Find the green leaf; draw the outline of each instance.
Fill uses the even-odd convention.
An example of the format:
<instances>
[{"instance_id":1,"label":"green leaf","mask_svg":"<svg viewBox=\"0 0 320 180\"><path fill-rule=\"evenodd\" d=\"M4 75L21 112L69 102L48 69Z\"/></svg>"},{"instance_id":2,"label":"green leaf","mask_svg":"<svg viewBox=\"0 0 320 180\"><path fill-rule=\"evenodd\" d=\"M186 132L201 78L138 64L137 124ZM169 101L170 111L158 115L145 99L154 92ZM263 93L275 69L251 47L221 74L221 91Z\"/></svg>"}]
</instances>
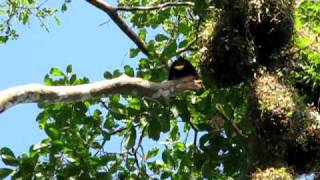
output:
<instances>
[{"instance_id":1,"label":"green leaf","mask_svg":"<svg viewBox=\"0 0 320 180\"><path fill-rule=\"evenodd\" d=\"M146 68L150 68L150 61L149 60L145 58L141 58L139 61L139 68L142 69Z\"/></svg>"},{"instance_id":2,"label":"green leaf","mask_svg":"<svg viewBox=\"0 0 320 180\"><path fill-rule=\"evenodd\" d=\"M189 34L191 30L190 26L189 26L185 23L180 23L178 27L179 33L180 31L183 35L187 36L188 34L188 32Z\"/></svg>"},{"instance_id":3,"label":"green leaf","mask_svg":"<svg viewBox=\"0 0 320 180\"><path fill-rule=\"evenodd\" d=\"M120 95L113 95L109 97L111 98L110 99L111 103L119 103L121 98Z\"/></svg>"},{"instance_id":4,"label":"green leaf","mask_svg":"<svg viewBox=\"0 0 320 180\"><path fill-rule=\"evenodd\" d=\"M174 149L180 151L180 152L184 152L185 150L185 146L183 142L178 142L174 144Z\"/></svg>"},{"instance_id":5,"label":"green leaf","mask_svg":"<svg viewBox=\"0 0 320 180\"><path fill-rule=\"evenodd\" d=\"M113 75L114 78L121 76L122 73L117 69L118 70L114 70Z\"/></svg>"},{"instance_id":6,"label":"green leaf","mask_svg":"<svg viewBox=\"0 0 320 180\"><path fill-rule=\"evenodd\" d=\"M165 164L169 166L175 166L177 163L178 162L175 155L173 154L171 149L165 149L162 154L162 159Z\"/></svg>"},{"instance_id":7,"label":"green leaf","mask_svg":"<svg viewBox=\"0 0 320 180\"><path fill-rule=\"evenodd\" d=\"M177 45L176 41L172 41L167 47L166 46L162 53L162 56L165 57L170 58L176 55Z\"/></svg>"},{"instance_id":8,"label":"green leaf","mask_svg":"<svg viewBox=\"0 0 320 180\"><path fill-rule=\"evenodd\" d=\"M300 38L295 38L295 42L298 47L302 49L308 46L308 44L313 40L309 37L298 37Z\"/></svg>"},{"instance_id":9,"label":"green leaf","mask_svg":"<svg viewBox=\"0 0 320 180\"><path fill-rule=\"evenodd\" d=\"M107 79L112 79L113 76L112 73L108 72L110 71L105 71L107 72L104 72L104 78Z\"/></svg>"},{"instance_id":10,"label":"green leaf","mask_svg":"<svg viewBox=\"0 0 320 180\"><path fill-rule=\"evenodd\" d=\"M111 134L105 131L102 131L102 135L104 139L105 140L109 141L111 137Z\"/></svg>"},{"instance_id":11,"label":"green leaf","mask_svg":"<svg viewBox=\"0 0 320 180\"><path fill-rule=\"evenodd\" d=\"M11 150L12 149L6 148L8 147L4 147L0 149L0 153L2 160L4 163L4 164L12 166L16 166L19 165L19 161L16 158L14 154Z\"/></svg>"},{"instance_id":12,"label":"green leaf","mask_svg":"<svg viewBox=\"0 0 320 180\"><path fill-rule=\"evenodd\" d=\"M112 114L108 114L106 118L106 120L104 124L103 123L103 127L110 130L114 128L116 124L115 121L115 119L110 115Z\"/></svg>"},{"instance_id":13,"label":"green leaf","mask_svg":"<svg viewBox=\"0 0 320 180\"><path fill-rule=\"evenodd\" d=\"M27 0L23 0L21 1L23 6L25 6L29 4L29 1Z\"/></svg>"},{"instance_id":14,"label":"green leaf","mask_svg":"<svg viewBox=\"0 0 320 180\"><path fill-rule=\"evenodd\" d=\"M49 119L50 115L49 115L48 111L41 111L43 112L39 113L37 117L36 118L36 119L39 123L40 128L42 129L44 128L46 124L48 119Z\"/></svg>"},{"instance_id":15,"label":"green leaf","mask_svg":"<svg viewBox=\"0 0 320 180\"><path fill-rule=\"evenodd\" d=\"M160 42L168 39L168 37L163 34L157 34L155 38L156 41Z\"/></svg>"},{"instance_id":16,"label":"green leaf","mask_svg":"<svg viewBox=\"0 0 320 180\"><path fill-rule=\"evenodd\" d=\"M169 153L169 150L167 149L165 149L162 154L162 161L167 164L168 164L169 158L171 157Z\"/></svg>"},{"instance_id":17,"label":"green leaf","mask_svg":"<svg viewBox=\"0 0 320 180\"><path fill-rule=\"evenodd\" d=\"M72 65L69 64L66 69L67 74L68 73L72 73Z\"/></svg>"},{"instance_id":18,"label":"green leaf","mask_svg":"<svg viewBox=\"0 0 320 180\"><path fill-rule=\"evenodd\" d=\"M133 68L127 65L125 66L124 67L125 74L127 74L129 76L133 77L134 76L134 72Z\"/></svg>"},{"instance_id":19,"label":"green leaf","mask_svg":"<svg viewBox=\"0 0 320 180\"><path fill-rule=\"evenodd\" d=\"M58 139L59 138L59 134L60 134L58 130L52 127L48 127L47 129L47 126L45 130L49 137L53 139Z\"/></svg>"},{"instance_id":20,"label":"green leaf","mask_svg":"<svg viewBox=\"0 0 320 180\"><path fill-rule=\"evenodd\" d=\"M129 102L129 107L132 109L139 111L141 108L141 101L137 98L132 98Z\"/></svg>"},{"instance_id":21,"label":"green leaf","mask_svg":"<svg viewBox=\"0 0 320 180\"><path fill-rule=\"evenodd\" d=\"M149 127L148 128L148 133L149 137L156 141L159 140L160 136L161 128L161 126L158 120L152 120L150 123Z\"/></svg>"},{"instance_id":22,"label":"green leaf","mask_svg":"<svg viewBox=\"0 0 320 180\"><path fill-rule=\"evenodd\" d=\"M118 105L110 106L109 110L112 115L114 118L119 120L122 119L126 119L127 115L127 111L124 109L123 105L119 104Z\"/></svg>"},{"instance_id":23,"label":"green leaf","mask_svg":"<svg viewBox=\"0 0 320 180\"><path fill-rule=\"evenodd\" d=\"M55 22L59 27L61 24L61 23L58 17L54 16L53 17Z\"/></svg>"},{"instance_id":24,"label":"green leaf","mask_svg":"<svg viewBox=\"0 0 320 180\"><path fill-rule=\"evenodd\" d=\"M97 142L93 142L91 146L93 149L97 149L98 150L102 148L102 146Z\"/></svg>"},{"instance_id":25,"label":"green leaf","mask_svg":"<svg viewBox=\"0 0 320 180\"><path fill-rule=\"evenodd\" d=\"M154 148L148 152L146 156L146 159L149 159L154 157L157 156L158 152L159 154L160 149L158 148Z\"/></svg>"},{"instance_id":26,"label":"green leaf","mask_svg":"<svg viewBox=\"0 0 320 180\"><path fill-rule=\"evenodd\" d=\"M148 71L142 72L141 75L143 78L143 79L150 80L152 77L152 73L149 69Z\"/></svg>"},{"instance_id":27,"label":"green leaf","mask_svg":"<svg viewBox=\"0 0 320 180\"><path fill-rule=\"evenodd\" d=\"M57 68L53 67L55 68L51 68L50 73L51 75L56 76L64 76L63 70L62 72L59 68Z\"/></svg>"},{"instance_id":28,"label":"green leaf","mask_svg":"<svg viewBox=\"0 0 320 180\"><path fill-rule=\"evenodd\" d=\"M129 52L129 57L132 58L136 57L140 51L140 49L138 48L131 48Z\"/></svg>"},{"instance_id":29,"label":"green leaf","mask_svg":"<svg viewBox=\"0 0 320 180\"><path fill-rule=\"evenodd\" d=\"M22 20L22 23L25 24L29 21L29 16L24 10L24 14L23 11L20 16L20 20Z\"/></svg>"},{"instance_id":30,"label":"green leaf","mask_svg":"<svg viewBox=\"0 0 320 180\"><path fill-rule=\"evenodd\" d=\"M13 171L12 169L4 168L0 168L0 179L3 179L10 175Z\"/></svg>"},{"instance_id":31,"label":"green leaf","mask_svg":"<svg viewBox=\"0 0 320 180\"><path fill-rule=\"evenodd\" d=\"M158 69L153 69L152 74L152 81L160 82L167 79L168 73L168 72L166 68L156 68Z\"/></svg>"},{"instance_id":32,"label":"green leaf","mask_svg":"<svg viewBox=\"0 0 320 180\"><path fill-rule=\"evenodd\" d=\"M64 145L62 141L60 140L54 140L53 142L52 140L52 144L55 149L59 151L62 149Z\"/></svg>"},{"instance_id":33,"label":"green leaf","mask_svg":"<svg viewBox=\"0 0 320 180\"><path fill-rule=\"evenodd\" d=\"M167 117L163 117L160 122L161 126L161 131L164 132L168 132L170 129L170 119Z\"/></svg>"},{"instance_id":34,"label":"green leaf","mask_svg":"<svg viewBox=\"0 0 320 180\"><path fill-rule=\"evenodd\" d=\"M76 84L77 80L77 75L75 74L73 74L70 78L69 82L70 80L70 84Z\"/></svg>"},{"instance_id":35,"label":"green leaf","mask_svg":"<svg viewBox=\"0 0 320 180\"><path fill-rule=\"evenodd\" d=\"M7 42L7 41L9 37L7 36L0 36L0 44Z\"/></svg>"},{"instance_id":36,"label":"green leaf","mask_svg":"<svg viewBox=\"0 0 320 180\"><path fill-rule=\"evenodd\" d=\"M173 172L171 172L166 171L162 173L160 178L163 179L169 179L167 178L171 177L172 173ZM173 178L171 178L171 179L172 179Z\"/></svg>"},{"instance_id":37,"label":"green leaf","mask_svg":"<svg viewBox=\"0 0 320 180\"><path fill-rule=\"evenodd\" d=\"M132 127L129 132L129 135L126 137L125 144L126 149L130 149L130 148L134 147L136 139L136 129L133 127Z\"/></svg>"},{"instance_id":38,"label":"green leaf","mask_svg":"<svg viewBox=\"0 0 320 180\"><path fill-rule=\"evenodd\" d=\"M146 29L141 29L139 33L139 37L144 41L145 41L147 32Z\"/></svg>"},{"instance_id":39,"label":"green leaf","mask_svg":"<svg viewBox=\"0 0 320 180\"><path fill-rule=\"evenodd\" d=\"M67 7L66 3L63 3L61 7L61 10L62 12L67 11Z\"/></svg>"},{"instance_id":40,"label":"green leaf","mask_svg":"<svg viewBox=\"0 0 320 180\"><path fill-rule=\"evenodd\" d=\"M101 172L97 173L96 177L97 175L97 179L104 180L112 180L113 178L111 173L104 173Z\"/></svg>"},{"instance_id":41,"label":"green leaf","mask_svg":"<svg viewBox=\"0 0 320 180\"><path fill-rule=\"evenodd\" d=\"M53 79L47 74L46 73L44 80L44 84L47 85L52 85L53 83Z\"/></svg>"},{"instance_id":42,"label":"green leaf","mask_svg":"<svg viewBox=\"0 0 320 180\"><path fill-rule=\"evenodd\" d=\"M189 43L189 41L188 40L184 40L180 42L179 43L179 48L183 48L187 46Z\"/></svg>"},{"instance_id":43,"label":"green leaf","mask_svg":"<svg viewBox=\"0 0 320 180\"><path fill-rule=\"evenodd\" d=\"M177 125L175 124L172 130L170 131L169 136L172 141L175 141L179 139L180 137L179 129Z\"/></svg>"}]
</instances>

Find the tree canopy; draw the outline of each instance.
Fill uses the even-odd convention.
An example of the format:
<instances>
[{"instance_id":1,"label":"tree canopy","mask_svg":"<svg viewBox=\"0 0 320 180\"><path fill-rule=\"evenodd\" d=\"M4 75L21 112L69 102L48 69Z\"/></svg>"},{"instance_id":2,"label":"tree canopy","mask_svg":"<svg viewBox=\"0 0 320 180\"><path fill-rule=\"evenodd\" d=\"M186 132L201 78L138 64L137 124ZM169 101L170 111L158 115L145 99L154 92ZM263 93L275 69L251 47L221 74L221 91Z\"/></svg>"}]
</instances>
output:
<instances>
[{"instance_id":1,"label":"tree canopy","mask_svg":"<svg viewBox=\"0 0 320 180\"><path fill-rule=\"evenodd\" d=\"M53 68L45 75L44 86L40 85L17 87L0 92L0 112L5 113L6 109L15 104L29 102L36 102L41 110L36 119L41 129L48 136L38 144L31 145L29 152L16 156L9 147L1 147L0 152L3 163L8 166L0 168L0 178L53 179L207 179L292 179L303 174L311 174L315 178L320 177L320 116L319 112L320 100L320 75L318 71L320 62L320 2L316 0L197 0L186 1L119 0L116 5L109 4L107 0L86 0L95 8L106 14L136 46L128 50L130 58L138 58L138 67L126 66L122 69L104 73L105 82L91 83L87 77L78 77L69 64L65 70ZM17 24L27 25L31 19L37 19L41 27L47 29L46 23L53 20L58 25L63 22L63 17L57 17L58 11L68 13L68 5L73 1L65 0L57 7L49 7L48 1L28 0L8 0L0 4L0 45L5 46L7 41L18 40ZM194 65L200 75L199 80L189 77L178 80L167 81L170 64L181 55ZM110 151L109 144L121 140L121 148L118 152ZM145 141L154 141L160 145L152 147L145 147Z\"/></svg>"}]
</instances>

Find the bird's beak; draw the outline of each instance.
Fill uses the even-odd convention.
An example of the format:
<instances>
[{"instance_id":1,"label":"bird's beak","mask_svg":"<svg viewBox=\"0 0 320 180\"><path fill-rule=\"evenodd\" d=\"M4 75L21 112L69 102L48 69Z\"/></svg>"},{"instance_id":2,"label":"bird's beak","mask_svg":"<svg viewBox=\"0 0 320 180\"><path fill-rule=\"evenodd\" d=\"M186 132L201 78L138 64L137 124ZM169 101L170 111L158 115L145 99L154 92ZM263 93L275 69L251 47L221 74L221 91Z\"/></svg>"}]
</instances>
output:
<instances>
[{"instance_id":1,"label":"bird's beak","mask_svg":"<svg viewBox=\"0 0 320 180\"><path fill-rule=\"evenodd\" d=\"M174 67L176 70L182 70L184 67L184 65L178 65Z\"/></svg>"}]
</instances>

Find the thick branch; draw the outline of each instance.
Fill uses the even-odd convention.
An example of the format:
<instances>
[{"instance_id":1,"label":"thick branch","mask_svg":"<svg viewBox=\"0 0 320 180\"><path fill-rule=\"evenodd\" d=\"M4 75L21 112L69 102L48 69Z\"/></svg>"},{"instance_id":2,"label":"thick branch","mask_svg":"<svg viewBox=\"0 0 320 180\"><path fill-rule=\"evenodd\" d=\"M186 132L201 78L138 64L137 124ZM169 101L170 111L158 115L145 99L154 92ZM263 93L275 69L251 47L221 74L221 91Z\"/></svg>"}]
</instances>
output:
<instances>
[{"instance_id":1,"label":"thick branch","mask_svg":"<svg viewBox=\"0 0 320 180\"><path fill-rule=\"evenodd\" d=\"M103 1L104 0L87 0L87 2L88 2L94 6L108 14L112 20L116 23L121 30L131 39L146 56L148 56L150 55L146 45L144 41L142 41L136 33L124 22L118 14L117 12L117 8L114 7L108 3Z\"/></svg>"},{"instance_id":2,"label":"thick branch","mask_svg":"<svg viewBox=\"0 0 320 180\"><path fill-rule=\"evenodd\" d=\"M161 10L172 7L183 6L187 6L191 7L195 5L194 4L193 2L169 2L165 3L157 5L145 6L127 7L117 7L116 10L119 11L148 11L157 10Z\"/></svg>"},{"instance_id":3,"label":"thick branch","mask_svg":"<svg viewBox=\"0 0 320 180\"><path fill-rule=\"evenodd\" d=\"M105 97L112 94L118 93L135 95L148 98L162 102L167 101L170 97L187 90L195 90L200 89L202 85L200 80L194 80L193 77L186 77L179 80L165 81L158 83L152 82L138 78L134 78L124 75L117 78L88 84L72 86L49 86L37 84L33 84L14 87L6 90L0 91L0 113L17 104L34 102L41 103L69 102L73 102L90 99Z\"/></svg>"},{"instance_id":4,"label":"thick branch","mask_svg":"<svg viewBox=\"0 0 320 180\"><path fill-rule=\"evenodd\" d=\"M163 10L169 8L183 6L189 7L193 7L195 4L192 2L168 2L161 4L157 5L143 6L125 7L117 7L116 10L119 11L126 11L130 12L137 11L148 11L159 10ZM216 8L212 6L209 6L208 9L212 10L216 10Z\"/></svg>"}]
</instances>

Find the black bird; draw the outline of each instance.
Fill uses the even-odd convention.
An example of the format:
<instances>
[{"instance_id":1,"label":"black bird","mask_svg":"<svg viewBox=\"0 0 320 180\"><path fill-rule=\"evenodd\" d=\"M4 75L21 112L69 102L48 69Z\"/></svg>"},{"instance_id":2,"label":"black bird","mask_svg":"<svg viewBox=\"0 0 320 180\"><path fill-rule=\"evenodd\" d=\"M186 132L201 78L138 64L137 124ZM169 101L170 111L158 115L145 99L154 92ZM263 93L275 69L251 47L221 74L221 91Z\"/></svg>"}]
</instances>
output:
<instances>
[{"instance_id":1,"label":"black bird","mask_svg":"<svg viewBox=\"0 0 320 180\"><path fill-rule=\"evenodd\" d=\"M191 63L182 57L180 57L175 61L174 61L170 68L169 73L169 75L168 80L172 80L177 79L188 76L192 76L197 77L197 73L196 70Z\"/></svg>"}]
</instances>

